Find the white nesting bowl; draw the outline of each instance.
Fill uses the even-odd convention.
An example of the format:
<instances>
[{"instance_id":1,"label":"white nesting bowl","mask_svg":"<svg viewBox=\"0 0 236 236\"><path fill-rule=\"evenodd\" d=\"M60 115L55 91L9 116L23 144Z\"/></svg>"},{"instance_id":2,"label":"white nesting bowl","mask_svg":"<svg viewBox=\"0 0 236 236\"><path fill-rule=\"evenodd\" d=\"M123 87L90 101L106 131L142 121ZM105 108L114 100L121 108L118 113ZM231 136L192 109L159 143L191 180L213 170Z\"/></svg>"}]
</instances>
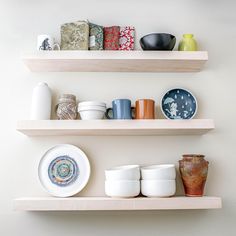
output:
<instances>
[{"instance_id":1,"label":"white nesting bowl","mask_svg":"<svg viewBox=\"0 0 236 236\"><path fill-rule=\"evenodd\" d=\"M107 196L113 197L117 197L126 198L135 197L139 195L140 193L140 181L136 180L118 180L114 181L105 181L105 192Z\"/></svg>"},{"instance_id":2,"label":"white nesting bowl","mask_svg":"<svg viewBox=\"0 0 236 236\"><path fill-rule=\"evenodd\" d=\"M174 195L176 191L176 184L175 180L141 180L141 192L144 196L151 197L169 197Z\"/></svg>"},{"instance_id":3,"label":"white nesting bowl","mask_svg":"<svg viewBox=\"0 0 236 236\"><path fill-rule=\"evenodd\" d=\"M85 106L81 107L78 107L77 111L79 112L82 111L91 110L95 110L104 111L105 112L106 111L106 107L96 106Z\"/></svg>"},{"instance_id":4,"label":"white nesting bowl","mask_svg":"<svg viewBox=\"0 0 236 236\"><path fill-rule=\"evenodd\" d=\"M96 110L88 110L86 111L80 111L79 113L82 120L96 120L103 119L105 114L105 112Z\"/></svg>"},{"instance_id":5,"label":"white nesting bowl","mask_svg":"<svg viewBox=\"0 0 236 236\"><path fill-rule=\"evenodd\" d=\"M112 168L105 170L105 174L106 180L112 181L117 180L140 180L140 170L139 165L123 165L125 166L120 166Z\"/></svg>"},{"instance_id":6,"label":"white nesting bowl","mask_svg":"<svg viewBox=\"0 0 236 236\"><path fill-rule=\"evenodd\" d=\"M141 169L141 175L143 180L175 180L176 176L176 172L175 165L173 164L164 164L162 165L154 165L143 167Z\"/></svg>"},{"instance_id":7,"label":"white nesting bowl","mask_svg":"<svg viewBox=\"0 0 236 236\"><path fill-rule=\"evenodd\" d=\"M105 110L93 110L81 109L80 111L79 109L79 114L81 119L84 120L96 120L103 119L105 115Z\"/></svg>"},{"instance_id":8,"label":"white nesting bowl","mask_svg":"<svg viewBox=\"0 0 236 236\"><path fill-rule=\"evenodd\" d=\"M78 105L78 107L91 106L97 106L106 107L106 103L97 101L86 101L84 102L80 102Z\"/></svg>"}]
</instances>

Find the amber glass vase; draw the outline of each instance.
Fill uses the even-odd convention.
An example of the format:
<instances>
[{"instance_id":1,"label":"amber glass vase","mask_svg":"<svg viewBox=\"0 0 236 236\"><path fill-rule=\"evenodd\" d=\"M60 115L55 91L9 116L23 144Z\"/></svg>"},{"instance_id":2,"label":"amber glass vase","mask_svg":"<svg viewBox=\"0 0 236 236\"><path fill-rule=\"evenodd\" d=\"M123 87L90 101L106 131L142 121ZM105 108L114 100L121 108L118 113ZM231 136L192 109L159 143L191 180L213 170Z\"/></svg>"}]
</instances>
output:
<instances>
[{"instance_id":1,"label":"amber glass vase","mask_svg":"<svg viewBox=\"0 0 236 236\"><path fill-rule=\"evenodd\" d=\"M183 159L179 161L179 168L184 187L186 197L187 196L195 197L202 196L203 196L204 192L205 183L207 178L208 170L208 166L209 162L204 159L204 155L196 155L190 154L192 155L183 155Z\"/></svg>"}]
</instances>

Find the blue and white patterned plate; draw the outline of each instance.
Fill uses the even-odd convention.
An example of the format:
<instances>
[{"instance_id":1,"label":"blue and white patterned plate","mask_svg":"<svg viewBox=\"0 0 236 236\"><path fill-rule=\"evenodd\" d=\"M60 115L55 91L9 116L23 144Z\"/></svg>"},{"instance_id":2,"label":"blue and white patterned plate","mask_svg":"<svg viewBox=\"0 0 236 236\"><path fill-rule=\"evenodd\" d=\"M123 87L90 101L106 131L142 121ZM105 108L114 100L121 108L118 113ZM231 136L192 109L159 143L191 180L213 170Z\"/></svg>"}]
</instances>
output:
<instances>
[{"instance_id":1,"label":"blue and white patterned plate","mask_svg":"<svg viewBox=\"0 0 236 236\"><path fill-rule=\"evenodd\" d=\"M197 101L195 97L194 97L192 93L184 89L179 88L175 88L168 91L163 97L161 101L161 108L162 112L166 118L171 119L192 119L195 115L197 111Z\"/></svg>"},{"instance_id":2,"label":"blue and white patterned plate","mask_svg":"<svg viewBox=\"0 0 236 236\"><path fill-rule=\"evenodd\" d=\"M59 197L67 197L72 196L76 194L82 190L86 185L89 179L90 175L90 165L88 160L84 152L77 147L72 145L66 144L58 145L50 149L45 153L40 162L38 169L39 179L42 185L51 195Z\"/></svg>"}]
</instances>

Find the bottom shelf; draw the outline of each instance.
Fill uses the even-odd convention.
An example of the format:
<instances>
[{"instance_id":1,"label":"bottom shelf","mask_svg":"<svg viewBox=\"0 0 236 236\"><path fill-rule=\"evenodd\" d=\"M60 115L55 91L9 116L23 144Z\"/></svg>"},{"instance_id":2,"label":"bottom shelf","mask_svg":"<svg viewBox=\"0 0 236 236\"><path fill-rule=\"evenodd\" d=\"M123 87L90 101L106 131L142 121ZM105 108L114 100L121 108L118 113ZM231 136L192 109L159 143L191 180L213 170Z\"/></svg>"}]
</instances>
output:
<instances>
[{"instance_id":1,"label":"bottom shelf","mask_svg":"<svg viewBox=\"0 0 236 236\"><path fill-rule=\"evenodd\" d=\"M32 197L30 198L20 198L14 200L14 209L24 211L105 211L114 210L112 211L121 210L166 210L189 209L216 209L222 207L222 203L221 198L217 197L182 197L160 198L148 198L144 197L136 198L125 199L119 198L95 197L77 197L65 198L43 197Z\"/></svg>"}]
</instances>

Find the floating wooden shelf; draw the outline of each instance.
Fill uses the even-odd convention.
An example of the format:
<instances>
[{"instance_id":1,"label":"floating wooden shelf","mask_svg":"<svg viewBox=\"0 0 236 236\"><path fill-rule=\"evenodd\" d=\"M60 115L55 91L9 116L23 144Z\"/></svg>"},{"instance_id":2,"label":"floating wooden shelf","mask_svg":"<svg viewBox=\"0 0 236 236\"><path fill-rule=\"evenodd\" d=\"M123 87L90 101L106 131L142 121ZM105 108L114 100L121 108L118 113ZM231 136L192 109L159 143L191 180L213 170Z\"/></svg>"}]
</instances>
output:
<instances>
[{"instance_id":1,"label":"floating wooden shelf","mask_svg":"<svg viewBox=\"0 0 236 236\"><path fill-rule=\"evenodd\" d=\"M156 135L201 135L206 133L214 128L214 121L210 119L203 119L181 120L172 120L159 119L155 120L94 120L90 121L78 120L49 120L33 121L35 120L18 121L17 128L18 131L23 133L28 136L56 136L60 135L77 136L82 135L86 136L107 135L131 135L143 135L147 136Z\"/></svg>"},{"instance_id":2,"label":"floating wooden shelf","mask_svg":"<svg viewBox=\"0 0 236 236\"><path fill-rule=\"evenodd\" d=\"M208 59L208 53L205 51L190 52L168 51L40 51L38 52L30 53L23 55L23 61L31 71L36 72L197 72L201 70Z\"/></svg>"},{"instance_id":3,"label":"floating wooden shelf","mask_svg":"<svg viewBox=\"0 0 236 236\"><path fill-rule=\"evenodd\" d=\"M80 197L64 198L42 197L43 198L37 197L39 198L22 198L14 200L14 209L24 211L92 211L125 210L166 210L189 209L213 209L222 208L222 203L221 198L217 197L182 197L160 198L136 198L124 199L118 198L96 197Z\"/></svg>"}]
</instances>

